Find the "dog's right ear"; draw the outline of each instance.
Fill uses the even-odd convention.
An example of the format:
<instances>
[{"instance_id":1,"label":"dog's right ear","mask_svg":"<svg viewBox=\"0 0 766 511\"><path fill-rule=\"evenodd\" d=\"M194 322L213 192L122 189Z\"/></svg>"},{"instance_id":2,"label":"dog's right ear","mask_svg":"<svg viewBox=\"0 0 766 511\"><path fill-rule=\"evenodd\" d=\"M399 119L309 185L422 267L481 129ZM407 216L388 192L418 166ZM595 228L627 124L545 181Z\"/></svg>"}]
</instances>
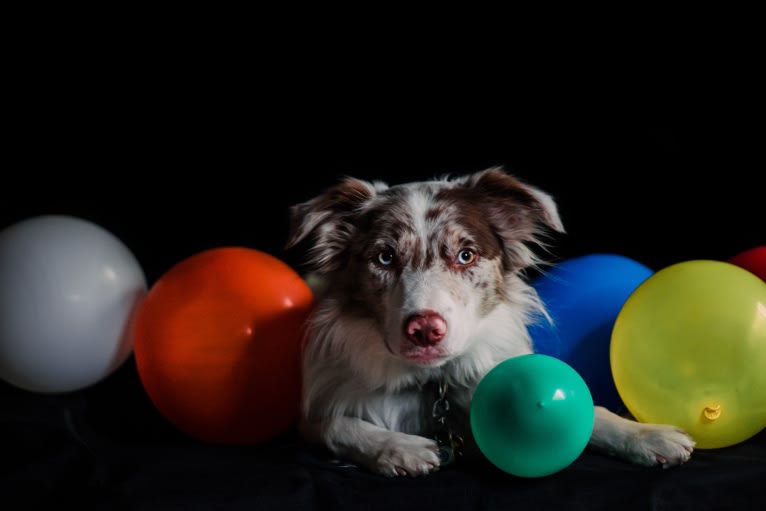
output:
<instances>
[{"instance_id":1,"label":"dog's right ear","mask_svg":"<svg viewBox=\"0 0 766 511\"><path fill-rule=\"evenodd\" d=\"M339 268L350 240L356 228L353 220L378 193L387 187L384 183L373 183L349 177L338 184L330 188L320 195L306 202L295 205L290 208L290 234L285 248L291 248L312 234L315 240L309 251L309 262L320 272L326 272Z\"/></svg>"}]
</instances>

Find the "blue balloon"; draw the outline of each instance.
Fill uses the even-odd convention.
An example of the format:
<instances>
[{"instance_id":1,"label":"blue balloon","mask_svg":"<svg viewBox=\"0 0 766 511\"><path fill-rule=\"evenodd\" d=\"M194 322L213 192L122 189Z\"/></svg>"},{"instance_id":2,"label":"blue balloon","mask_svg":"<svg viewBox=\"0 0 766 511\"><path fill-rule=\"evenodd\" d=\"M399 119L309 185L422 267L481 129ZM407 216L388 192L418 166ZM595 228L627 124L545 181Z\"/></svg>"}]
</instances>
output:
<instances>
[{"instance_id":1,"label":"blue balloon","mask_svg":"<svg viewBox=\"0 0 766 511\"><path fill-rule=\"evenodd\" d=\"M591 254L563 261L531 283L547 307L553 323L542 317L529 328L535 352L557 358L571 365L587 383L595 403L618 413L624 410L624 405L617 391L612 374L609 353L612 329L619 313L627 299L638 286L655 272L651 269L632 259L617 254Z\"/></svg>"}]
</instances>

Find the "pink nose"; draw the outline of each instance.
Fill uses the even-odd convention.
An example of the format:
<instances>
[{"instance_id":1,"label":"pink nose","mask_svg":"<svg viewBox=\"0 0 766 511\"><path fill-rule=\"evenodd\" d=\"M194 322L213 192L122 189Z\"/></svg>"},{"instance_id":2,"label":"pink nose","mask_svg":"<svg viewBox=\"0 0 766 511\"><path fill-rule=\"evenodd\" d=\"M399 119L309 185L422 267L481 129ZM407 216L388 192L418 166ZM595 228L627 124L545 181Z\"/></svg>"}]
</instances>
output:
<instances>
[{"instance_id":1,"label":"pink nose","mask_svg":"<svg viewBox=\"0 0 766 511\"><path fill-rule=\"evenodd\" d=\"M425 311L421 314L417 314L412 316L405 321L404 332L407 338L416 345L423 346L432 346L440 342L445 336L447 332L447 325L442 316L435 312L431 311Z\"/></svg>"}]
</instances>

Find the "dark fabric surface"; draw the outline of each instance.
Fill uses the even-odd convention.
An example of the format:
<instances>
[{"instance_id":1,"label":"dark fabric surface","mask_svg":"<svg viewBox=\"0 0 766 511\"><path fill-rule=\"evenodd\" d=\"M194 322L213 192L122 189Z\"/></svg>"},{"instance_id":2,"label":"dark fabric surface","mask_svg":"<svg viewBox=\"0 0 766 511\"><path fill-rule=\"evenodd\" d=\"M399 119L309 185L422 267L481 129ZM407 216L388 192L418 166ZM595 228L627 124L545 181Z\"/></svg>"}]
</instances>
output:
<instances>
[{"instance_id":1,"label":"dark fabric surface","mask_svg":"<svg viewBox=\"0 0 766 511\"><path fill-rule=\"evenodd\" d=\"M65 395L40 396L3 385L0 395L0 492L5 510L45 508L67 504L76 509L177 510L241 509L288 510L499 510L503 509L664 510L762 509L766 492L766 431L727 449L697 450L689 463L672 469L638 467L587 451L564 470L546 477L527 479L507 474L480 458L460 462L426 477L388 479L332 460L321 450L306 445L293 430L258 445L215 445L203 443L174 430L153 408L142 389L131 360L122 369L96 386Z\"/></svg>"}]
</instances>

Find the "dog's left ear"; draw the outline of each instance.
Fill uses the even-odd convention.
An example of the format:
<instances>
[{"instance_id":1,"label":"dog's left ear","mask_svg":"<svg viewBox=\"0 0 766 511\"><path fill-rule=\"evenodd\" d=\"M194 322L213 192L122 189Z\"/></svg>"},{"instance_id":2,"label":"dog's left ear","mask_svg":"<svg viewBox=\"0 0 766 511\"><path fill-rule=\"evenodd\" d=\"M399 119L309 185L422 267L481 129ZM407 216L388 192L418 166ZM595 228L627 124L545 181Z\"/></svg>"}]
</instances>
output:
<instances>
[{"instance_id":1,"label":"dog's left ear","mask_svg":"<svg viewBox=\"0 0 766 511\"><path fill-rule=\"evenodd\" d=\"M331 271L343 266L349 242L357 228L355 220L366 204L376 196L378 192L386 188L387 184L380 182L371 182L349 177L338 184L328 189L320 195L306 202L292 206L290 210L290 236L285 248L290 248L312 235L315 240L310 250L310 261L318 272Z\"/></svg>"},{"instance_id":2,"label":"dog's left ear","mask_svg":"<svg viewBox=\"0 0 766 511\"><path fill-rule=\"evenodd\" d=\"M535 260L531 252L524 248L523 241L542 245L542 238L550 231L565 233L556 204L550 195L505 172L502 168L495 167L467 176L463 186L476 192L483 207L487 218L498 234L505 242L508 254L516 265L524 267L533 264Z\"/></svg>"}]
</instances>

